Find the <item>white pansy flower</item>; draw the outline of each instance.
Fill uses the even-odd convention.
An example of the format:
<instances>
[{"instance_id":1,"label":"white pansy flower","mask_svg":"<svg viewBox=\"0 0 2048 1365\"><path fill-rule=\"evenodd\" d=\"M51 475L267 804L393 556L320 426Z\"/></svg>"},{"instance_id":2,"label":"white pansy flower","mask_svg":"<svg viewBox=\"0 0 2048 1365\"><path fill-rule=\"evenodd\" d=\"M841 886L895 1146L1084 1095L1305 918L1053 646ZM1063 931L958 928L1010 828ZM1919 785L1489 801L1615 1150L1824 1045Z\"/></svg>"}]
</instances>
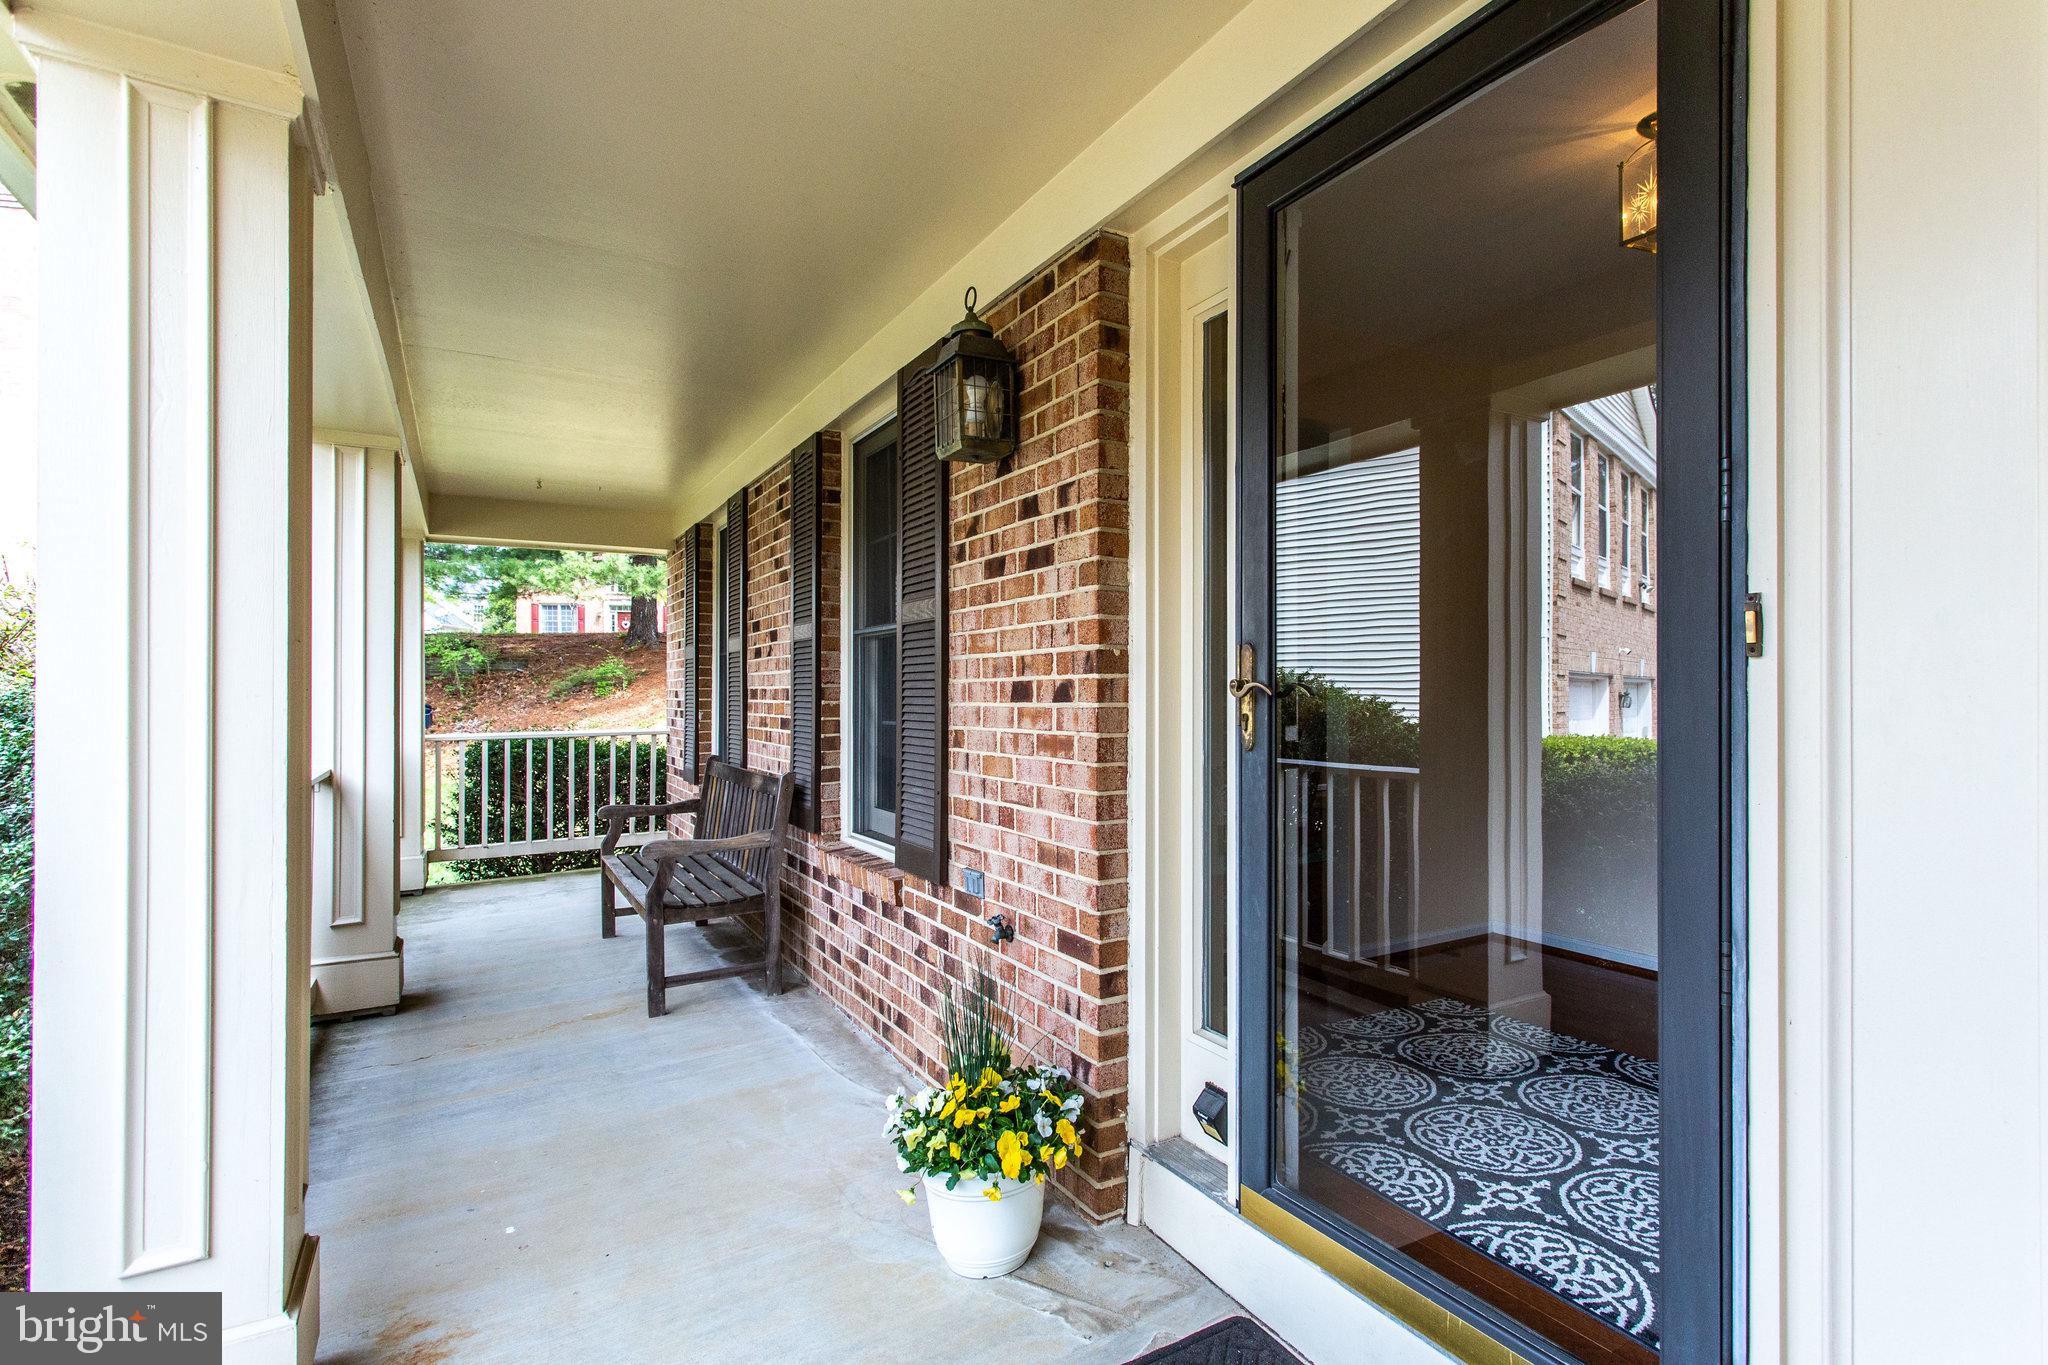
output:
<instances>
[{"instance_id":1,"label":"white pansy flower","mask_svg":"<svg viewBox=\"0 0 2048 1365\"><path fill-rule=\"evenodd\" d=\"M1041 1138L1050 1136L1053 1130L1053 1125L1050 1119L1043 1113L1035 1115L1035 1127L1038 1134Z\"/></svg>"}]
</instances>

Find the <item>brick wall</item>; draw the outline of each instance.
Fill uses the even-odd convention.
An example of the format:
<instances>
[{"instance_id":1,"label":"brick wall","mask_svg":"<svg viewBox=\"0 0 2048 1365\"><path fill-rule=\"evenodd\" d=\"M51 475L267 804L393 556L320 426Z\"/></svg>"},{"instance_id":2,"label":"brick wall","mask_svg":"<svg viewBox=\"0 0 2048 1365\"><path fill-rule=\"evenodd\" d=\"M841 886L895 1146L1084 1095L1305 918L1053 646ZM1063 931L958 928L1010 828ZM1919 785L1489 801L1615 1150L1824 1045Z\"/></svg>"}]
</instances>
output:
<instances>
[{"instance_id":1,"label":"brick wall","mask_svg":"<svg viewBox=\"0 0 2048 1365\"><path fill-rule=\"evenodd\" d=\"M1584 560L1577 574L1573 572L1571 542L1570 438L1575 429L1563 413L1551 414L1554 545L1552 572L1551 722L1553 733L1568 734L1568 686L1571 675L1601 675L1609 678L1609 733L1621 734L1624 678L1654 678L1656 670L1656 615L1652 596L1644 591L1643 564L1634 562L1632 579L1625 586L1621 574L1619 542L1622 527L1620 461L1612 458L1609 489L1610 561L1609 586L1599 585L1596 509L1598 503L1597 442L1584 437ZM1632 559L1639 558L1643 484L1636 482L1631 517ZM1655 519L1651 519L1648 563L1654 579L1657 549Z\"/></svg>"},{"instance_id":2,"label":"brick wall","mask_svg":"<svg viewBox=\"0 0 2048 1365\"><path fill-rule=\"evenodd\" d=\"M831 442L821 531L821 754L827 834L797 839L786 889L785 952L806 980L925 1078L942 1073L938 1018L947 987L983 966L997 978L1015 1046L1071 1068L1086 1093L1087 1148L1058 1183L1092 1217L1110 1217L1124 1204L1127 1037L1129 622L1128 463L1128 247L1118 236L1089 236L984 310L1020 363L1020 450L997 466L954 465L951 492L949 832L954 883L964 868L985 873L985 897L933 885L839 841L840 445ZM786 462L749 488L749 762L780 769L788 763L789 471ZM1016 925L1018 938L998 953L983 941L982 918L1000 910Z\"/></svg>"},{"instance_id":3,"label":"brick wall","mask_svg":"<svg viewBox=\"0 0 2048 1365\"><path fill-rule=\"evenodd\" d=\"M666 636L667 706L669 789L678 798L695 784L696 773L684 771L679 737L688 701L684 687L684 662L687 645L686 581L683 537L678 537L668 557L667 599L670 628ZM696 699L700 762L711 746L711 686L712 668L711 601L714 589L712 570L713 527L708 521L695 528L700 538L697 593L699 609L696 638L698 676L702 682Z\"/></svg>"}]
</instances>

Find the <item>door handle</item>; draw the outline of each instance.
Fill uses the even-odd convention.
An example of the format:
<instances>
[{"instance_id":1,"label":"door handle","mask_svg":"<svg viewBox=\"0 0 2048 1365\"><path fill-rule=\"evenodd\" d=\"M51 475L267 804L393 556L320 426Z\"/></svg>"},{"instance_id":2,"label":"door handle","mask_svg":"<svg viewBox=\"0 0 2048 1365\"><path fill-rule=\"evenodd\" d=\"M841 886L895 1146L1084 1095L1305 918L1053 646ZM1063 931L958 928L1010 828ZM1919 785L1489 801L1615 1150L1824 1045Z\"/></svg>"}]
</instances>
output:
<instances>
[{"instance_id":1,"label":"door handle","mask_svg":"<svg viewBox=\"0 0 2048 1365\"><path fill-rule=\"evenodd\" d=\"M1255 649L1250 642L1241 642L1238 649L1238 675L1227 683L1229 695L1237 701L1240 733L1244 750L1249 753L1256 744L1256 694L1261 693L1276 699L1277 693L1273 687L1253 677L1256 661Z\"/></svg>"}]
</instances>

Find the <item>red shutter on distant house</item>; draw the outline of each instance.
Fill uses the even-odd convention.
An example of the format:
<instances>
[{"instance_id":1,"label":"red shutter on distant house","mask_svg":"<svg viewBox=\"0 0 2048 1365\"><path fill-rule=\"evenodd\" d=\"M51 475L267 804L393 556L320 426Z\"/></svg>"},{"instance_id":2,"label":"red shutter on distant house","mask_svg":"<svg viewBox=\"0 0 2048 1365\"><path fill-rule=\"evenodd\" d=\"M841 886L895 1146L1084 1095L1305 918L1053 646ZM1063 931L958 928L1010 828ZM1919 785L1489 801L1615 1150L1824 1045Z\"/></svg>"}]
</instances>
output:
<instances>
[{"instance_id":1,"label":"red shutter on distant house","mask_svg":"<svg viewBox=\"0 0 2048 1365\"><path fill-rule=\"evenodd\" d=\"M698 588L702 549L702 526L692 526L683 537L682 573L683 577L683 618L680 623L682 660L681 753L679 762L692 783L698 779L699 765L699 592Z\"/></svg>"},{"instance_id":2,"label":"red shutter on distant house","mask_svg":"<svg viewBox=\"0 0 2048 1365\"><path fill-rule=\"evenodd\" d=\"M530 621L529 628L531 633L540 633L540 607L537 601L529 604Z\"/></svg>"},{"instance_id":3,"label":"red shutter on distant house","mask_svg":"<svg viewBox=\"0 0 2048 1365\"><path fill-rule=\"evenodd\" d=\"M937 352L936 346L899 372L899 437L898 484L900 524L898 594L898 796L895 862L905 870L942 886L948 882L947 581L948 480L946 464L936 458L936 412L933 380L927 371Z\"/></svg>"},{"instance_id":4,"label":"red shutter on distant house","mask_svg":"<svg viewBox=\"0 0 2048 1365\"><path fill-rule=\"evenodd\" d=\"M818 642L820 597L819 529L823 484L822 437L815 434L791 453L790 534L791 538L790 735L791 771L797 784L791 821L800 829L815 833L821 828L817 793L819 778L819 675Z\"/></svg>"},{"instance_id":5,"label":"red shutter on distant house","mask_svg":"<svg viewBox=\"0 0 2048 1365\"><path fill-rule=\"evenodd\" d=\"M583 633L585 629L585 605L579 602L576 607L576 633Z\"/></svg>"}]
</instances>

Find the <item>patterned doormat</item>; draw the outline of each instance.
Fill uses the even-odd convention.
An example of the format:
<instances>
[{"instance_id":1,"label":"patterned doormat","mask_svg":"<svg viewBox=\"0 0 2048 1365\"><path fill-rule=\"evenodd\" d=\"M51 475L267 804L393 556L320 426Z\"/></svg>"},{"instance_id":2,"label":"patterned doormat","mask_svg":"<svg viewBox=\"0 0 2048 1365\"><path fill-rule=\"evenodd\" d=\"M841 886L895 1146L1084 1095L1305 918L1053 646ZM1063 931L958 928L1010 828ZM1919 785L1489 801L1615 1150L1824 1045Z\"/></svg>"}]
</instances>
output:
<instances>
[{"instance_id":1,"label":"patterned doormat","mask_svg":"<svg viewBox=\"0 0 2048 1365\"><path fill-rule=\"evenodd\" d=\"M1653 1062L1453 1000L1437 999L1301 1028L1301 1151L1384 1198L1650 1346L1658 1344L1660 1076Z\"/></svg>"},{"instance_id":2,"label":"patterned doormat","mask_svg":"<svg viewBox=\"0 0 2048 1365\"><path fill-rule=\"evenodd\" d=\"M1215 1323L1178 1341L1129 1361L1125 1365L1299 1365L1298 1358L1255 1322L1243 1316L1234 1316Z\"/></svg>"}]
</instances>

